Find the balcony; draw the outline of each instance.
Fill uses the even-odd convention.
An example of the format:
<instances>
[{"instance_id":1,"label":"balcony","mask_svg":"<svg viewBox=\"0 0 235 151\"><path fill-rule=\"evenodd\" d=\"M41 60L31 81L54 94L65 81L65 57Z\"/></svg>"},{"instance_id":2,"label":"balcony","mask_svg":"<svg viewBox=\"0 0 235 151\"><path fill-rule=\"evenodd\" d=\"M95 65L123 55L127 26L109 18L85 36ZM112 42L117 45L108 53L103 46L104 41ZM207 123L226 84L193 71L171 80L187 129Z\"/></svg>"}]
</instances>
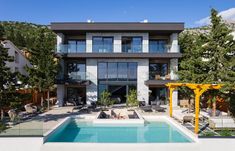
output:
<instances>
[{"instance_id":1,"label":"balcony","mask_svg":"<svg viewBox=\"0 0 235 151\"><path fill-rule=\"evenodd\" d=\"M129 59L131 58L136 59L145 59L143 58L150 59L150 58L157 59L164 59L179 58L183 55L179 52L179 46L177 45L167 45L160 47L153 46L149 45L137 45L127 46L119 44L110 45L106 46L95 46L91 44L89 45L83 46L71 45L61 44L63 45L58 45L56 51L56 55L59 57L75 58L76 59L80 58L81 59L88 59L86 58L99 59Z\"/></svg>"},{"instance_id":2,"label":"balcony","mask_svg":"<svg viewBox=\"0 0 235 151\"><path fill-rule=\"evenodd\" d=\"M55 83L58 84L77 84L82 86L86 86L91 84L91 79L95 77L92 76L87 72L79 72L75 73L71 73L67 75L60 75L62 74L57 75L56 80L55 78Z\"/></svg>"},{"instance_id":3,"label":"balcony","mask_svg":"<svg viewBox=\"0 0 235 151\"><path fill-rule=\"evenodd\" d=\"M61 44L56 46L56 53L68 54L71 53L165 53L180 52L179 49L180 51L179 45L123 45L119 44L107 45L91 45L93 44L88 45L66 44ZM174 50L174 51L172 50L173 48Z\"/></svg>"}]
</instances>

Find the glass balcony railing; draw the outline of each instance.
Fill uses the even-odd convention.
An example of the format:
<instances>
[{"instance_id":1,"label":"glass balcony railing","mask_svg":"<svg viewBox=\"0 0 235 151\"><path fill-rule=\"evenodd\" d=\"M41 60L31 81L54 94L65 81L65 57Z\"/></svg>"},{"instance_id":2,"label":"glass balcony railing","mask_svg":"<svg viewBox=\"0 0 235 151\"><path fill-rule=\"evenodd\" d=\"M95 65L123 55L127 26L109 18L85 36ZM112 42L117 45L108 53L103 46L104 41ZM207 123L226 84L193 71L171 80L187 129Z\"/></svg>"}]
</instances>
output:
<instances>
[{"instance_id":1,"label":"glass balcony railing","mask_svg":"<svg viewBox=\"0 0 235 151\"><path fill-rule=\"evenodd\" d=\"M170 45L144 45L123 45L119 44L107 45L95 45L93 44L87 45L65 44L61 44L56 46L56 53L62 53L66 54L71 53L163 53L180 52L179 49L180 51L179 45L174 45L176 44Z\"/></svg>"},{"instance_id":2,"label":"glass balcony railing","mask_svg":"<svg viewBox=\"0 0 235 151\"><path fill-rule=\"evenodd\" d=\"M96 79L97 78L90 73L88 72L72 72L64 75L62 74L57 75L56 79L57 83L64 82L75 82L84 81Z\"/></svg>"}]
</instances>

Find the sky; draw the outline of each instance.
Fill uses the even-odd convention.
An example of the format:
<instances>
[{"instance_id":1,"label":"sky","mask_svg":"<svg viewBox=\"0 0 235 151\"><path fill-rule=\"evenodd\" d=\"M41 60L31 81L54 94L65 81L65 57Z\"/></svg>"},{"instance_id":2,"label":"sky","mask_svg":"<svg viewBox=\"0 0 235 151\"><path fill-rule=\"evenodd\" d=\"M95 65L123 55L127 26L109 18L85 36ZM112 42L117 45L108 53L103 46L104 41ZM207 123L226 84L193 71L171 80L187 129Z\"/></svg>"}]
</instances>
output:
<instances>
[{"instance_id":1,"label":"sky","mask_svg":"<svg viewBox=\"0 0 235 151\"><path fill-rule=\"evenodd\" d=\"M184 22L186 27L196 27L210 23L209 22L210 9L214 8L219 11L224 19L235 21L235 0L0 0L0 21L18 21L29 22L48 25L52 22L86 22L87 20L91 20L95 22L139 22L144 20L148 20L148 22Z\"/></svg>"}]
</instances>

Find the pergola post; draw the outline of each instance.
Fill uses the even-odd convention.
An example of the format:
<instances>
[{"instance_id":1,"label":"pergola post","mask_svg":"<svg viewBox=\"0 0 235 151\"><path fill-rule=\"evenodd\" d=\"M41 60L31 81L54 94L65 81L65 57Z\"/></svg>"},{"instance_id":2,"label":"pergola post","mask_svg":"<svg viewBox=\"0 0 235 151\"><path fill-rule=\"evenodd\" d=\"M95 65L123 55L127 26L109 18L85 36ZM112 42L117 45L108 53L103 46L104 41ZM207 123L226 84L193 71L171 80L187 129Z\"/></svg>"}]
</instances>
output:
<instances>
[{"instance_id":1,"label":"pergola post","mask_svg":"<svg viewBox=\"0 0 235 151\"><path fill-rule=\"evenodd\" d=\"M174 86L169 86L169 92L170 90L169 95L169 114L171 118L173 115L173 100L172 95L173 97L173 91L174 91L176 87Z\"/></svg>"},{"instance_id":2,"label":"pergola post","mask_svg":"<svg viewBox=\"0 0 235 151\"><path fill-rule=\"evenodd\" d=\"M199 128L199 116L200 112L199 114L200 110L199 112L200 104L200 98L199 89L195 89L197 90L194 90L195 96L195 126L194 130L195 134L198 134Z\"/></svg>"}]
</instances>

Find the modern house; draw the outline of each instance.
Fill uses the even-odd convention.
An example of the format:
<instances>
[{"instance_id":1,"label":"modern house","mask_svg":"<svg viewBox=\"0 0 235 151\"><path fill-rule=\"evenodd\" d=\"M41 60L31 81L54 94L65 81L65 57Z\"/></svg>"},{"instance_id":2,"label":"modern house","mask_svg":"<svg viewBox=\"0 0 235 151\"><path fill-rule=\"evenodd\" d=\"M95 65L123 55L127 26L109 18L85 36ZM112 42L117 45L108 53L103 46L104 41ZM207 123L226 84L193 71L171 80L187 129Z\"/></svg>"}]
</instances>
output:
<instances>
[{"instance_id":1,"label":"modern house","mask_svg":"<svg viewBox=\"0 0 235 151\"><path fill-rule=\"evenodd\" d=\"M10 40L4 40L2 43L4 47L8 49L8 55L13 57L14 59L14 61L10 62L6 62L6 66L10 68L11 72L18 72L22 74L23 75L27 76L28 74L26 70L25 69L26 66L31 67L31 65L28 59L27 58L26 54L21 50L16 47Z\"/></svg>"},{"instance_id":2,"label":"modern house","mask_svg":"<svg viewBox=\"0 0 235 151\"><path fill-rule=\"evenodd\" d=\"M168 91L165 84L177 80L178 60L181 56L180 49L178 43L178 36L180 32L184 30L184 23L135 23L123 22L101 23L65 22L53 22L50 27L57 35L57 39L56 54L60 59L61 70L56 79L57 89L57 98L61 107L66 100L78 99L83 102L90 103L98 100L101 93L105 90L110 92L112 98L116 100L116 103L125 103L129 89L136 89L138 94L138 101L144 101L149 104L153 101L160 101L165 104L167 100ZM178 91L173 91L173 106L177 106L178 95Z\"/></svg>"}]
</instances>

